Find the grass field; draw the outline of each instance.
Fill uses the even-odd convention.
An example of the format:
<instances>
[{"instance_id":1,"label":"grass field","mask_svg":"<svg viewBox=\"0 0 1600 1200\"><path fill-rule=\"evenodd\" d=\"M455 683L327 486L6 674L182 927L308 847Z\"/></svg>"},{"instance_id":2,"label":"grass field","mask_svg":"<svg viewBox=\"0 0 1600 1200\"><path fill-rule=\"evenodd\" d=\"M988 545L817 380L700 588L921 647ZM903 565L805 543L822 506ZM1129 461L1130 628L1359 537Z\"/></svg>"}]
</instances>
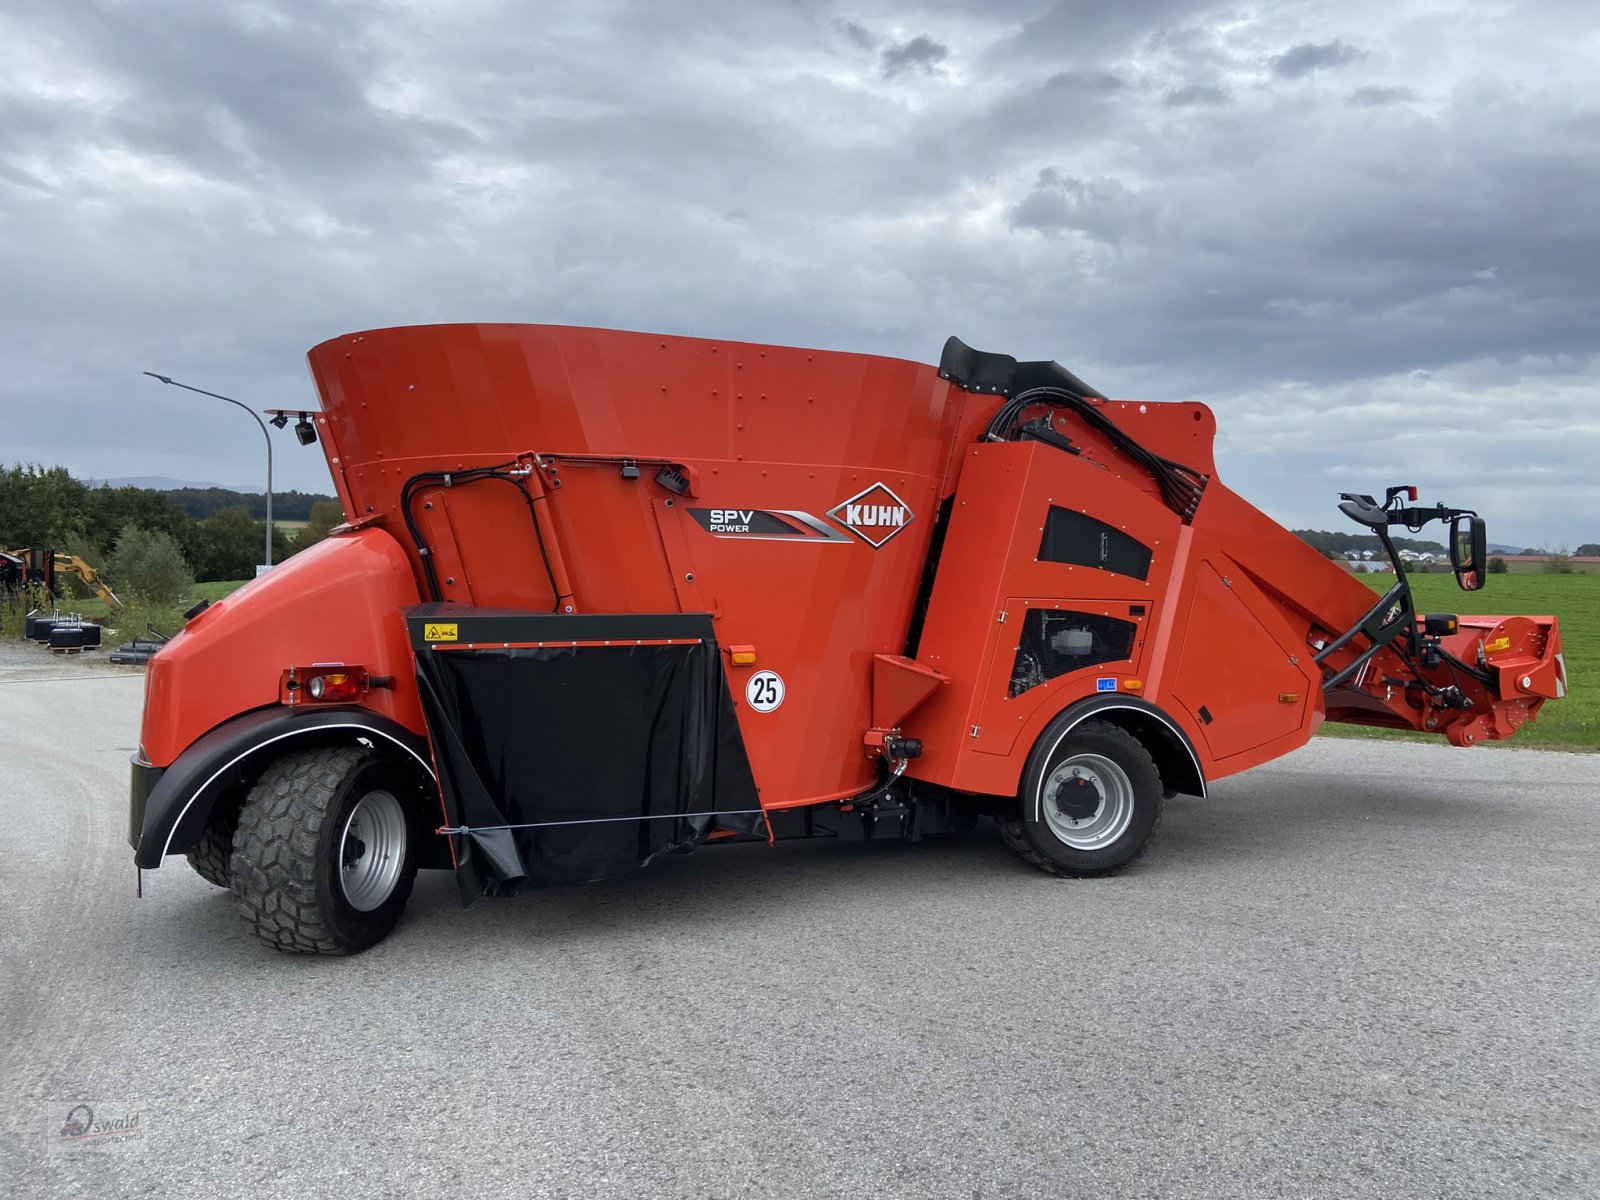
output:
<instances>
[{"instance_id":1,"label":"grass field","mask_svg":"<svg viewBox=\"0 0 1600 1200\"><path fill-rule=\"evenodd\" d=\"M234 581L221 581L201 583L196 584L192 592L194 603L201 599L207 599L213 601L220 600L243 586L248 580L238 580Z\"/></svg>"},{"instance_id":2,"label":"grass field","mask_svg":"<svg viewBox=\"0 0 1600 1200\"><path fill-rule=\"evenodd\" d=\"M1532 562L1509 562L1506 567L1509 574L1540 574L1547 573L1544 563ZM1569 573L1580 574L1600 574L1600 563L1590 563L1574 562L1569 564ZM1495 577L1491 576L1490 588Z\"/></svg>"},{"instance_id":3,"label":"grass field","mask_svg":"<svg viewBox=\"0 0 1600 1200\"><path fill-rule=\"evenodd\" d=\"M1590 751L1600 750L1600 577L1584 574L1560 575L1542 574L1490 575L1483 591L1472 593L1460 592L1450 574L1412 576L1412 585L1418 611L1503 615L1554 615L1559 618L1568 679L1568 696L1545 704L1534 723L1521 730L1507 745ZM1436 736L1331 724L1322 727L1325 735L1441 741ZM1359 577L1379 594L1392 584L1393 576L1375 575Z\"/></svg>"}]
</instances>

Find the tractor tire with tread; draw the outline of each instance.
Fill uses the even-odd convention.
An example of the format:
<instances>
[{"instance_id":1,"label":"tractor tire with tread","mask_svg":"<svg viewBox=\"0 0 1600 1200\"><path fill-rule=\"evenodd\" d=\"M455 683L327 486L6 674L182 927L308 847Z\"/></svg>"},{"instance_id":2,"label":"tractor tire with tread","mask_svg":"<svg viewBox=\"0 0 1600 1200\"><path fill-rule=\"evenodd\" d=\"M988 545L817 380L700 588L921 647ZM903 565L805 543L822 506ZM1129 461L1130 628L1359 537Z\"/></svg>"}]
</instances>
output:
<instances>
[{"instance_id":1,"label":"tractor tire with tread","mask_svg":"<svg viewBox=\"0 0 1600 1200\"><path fill-rule=\"evenodd\" d=\"M1035 868L1061 877L1091 877L1118 872L1143 855L1159 829L1165 795L1160 773L1149 751L1128 730L1107 721L1091 719L1068 725L1065 733L1057 733L1055 722L1045 730L1027 764L1019 792L1020 816L997 818L997 825L1005 844ZM1088 779L1082 784L1099 806L1081 809L1084 837L1077 838L1070 815L1058 808L1050 819L1044 811L1059 798L1040 794L1054 780L1077 784L1073 768L1081 763ZM1104 828L1098 834L1105 844L1096 846L1096 823L1104 820ZM1113 811L1119 804L1127 807L1119 816Z\"/></svg>"},{"instance_id":2,"label":"tractor tire with tread","mask_svg":"<svg viewBox=\"0 0 1600 1200\"><path fill-rule=\"evenodd\" d=\"M187 860L194 871L204 879L218 887L229 889L231 876L230 868L234 842L239 816L239 805L236 798L231 801L225 796L214 809L194 848L186 853Z\"/></svg>"},{"instance_id":3,"label":"tractor tire with tread","mask_svg":"<svg viewBox=\"0 0 1600 1200\"><path fill-rule=\"evenodd\" d=\"M363 746L325 746L286 752L266 769L241 808L230 866L231 886L241 920L254 937L273 948L290 953L345 955L360 952L383 938L396 923L414 885L419 837L415 786L392 761ZM369 847L356 833L355 813L371 804L400 814L400 827ZM395 860L365 891L353 891L344 874L365 862L368 853ZM351 895L368 902L358 908Z\"/></svg>"}]
</instances>

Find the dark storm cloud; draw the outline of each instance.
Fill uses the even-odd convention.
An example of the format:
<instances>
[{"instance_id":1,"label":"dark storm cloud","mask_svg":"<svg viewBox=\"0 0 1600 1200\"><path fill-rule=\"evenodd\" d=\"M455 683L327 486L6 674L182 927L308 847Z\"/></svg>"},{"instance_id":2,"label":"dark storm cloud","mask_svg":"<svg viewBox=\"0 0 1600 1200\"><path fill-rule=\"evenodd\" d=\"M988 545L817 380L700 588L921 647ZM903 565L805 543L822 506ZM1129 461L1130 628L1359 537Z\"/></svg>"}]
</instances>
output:
<instances>
[{"instance_id":1,"label":"dark storm cloud","mask_svg":"<svg viewBox=\"0 0 1600 1200\"><path fill-rule=\"evenodd\" d=\"M1336 39L1324 44L1301 43L1284 53L1273 57L1270 62L1274 74L1285 80L1298 80L1316 71L1345 66L1364 57L1364 52Z\"/></svg>"},{"instance_id":2,"label":"dark storm cloud","mask_svg":"<svg viewBox=\"0 0 1600 1200\"><path fill-rule=\"evenodd\" d=\"M1211 6L1202 0L1125 0L1119 3L1103 3L1099 0L1060 0L1025 18L1016 33L999 41L991 50L991 56L1016 62L1046 61L1077 66L1111 63L1152 36L1185 23L1184 19Z\"/></svg>"},{"instance_id":3,"label":"dark storm cloud","mask_svg":"<svg viewBox=\"0 0 1600 1200\"><path fill-rule=\"evenodd\" d=\"M926 74L932 74L949 55L948 48L926 36L919 35L909 41L889 47L883 52L881 70L884 78L892 78L908 71L919 70Z\"/></svg>"},{"instance_id":4,"label":"dark storm cloud","mask_svg":"<svg viewBox=\"0 0 1600 1200\"><path fill-rule=\"evenodd\" d=\"M1079 179L1064 175L1052 167L1041 170L1034 188L1010 211L1009 218L1013 228L1031 229L1050 234L1076 232L1115 247L1132 231L1147 223L1152 215L1150 207L1116 178Z\"/></svg>"},{"instance_id":5,"label":"dark storm cloud","mask_svg":"<svg viewBox=\"0 0 1600 1200\"><path fill-rule=\"evenodd\" d=\"M288 8L151 3L90 3L55 9L48 19L60 36L75 36L86 64L122 94L95 113L85 136L164 159L178 160L215 178L261 183L319 181L330 187L349 180L393 182L437 150L463 142L463 132L440 121L385 110L370 99L369 88L384 69L384 57L367 28L374 11L358 5Z\"/></svg>"},{"instance_id":6,"label":"dark storm cloud","mask_svg":"<svg viewBox=\"0 0 1600 1200\"><path fill-rule=\"evenodd\" d=\"M197 5L150 2L55 5L0 21L0 313L2 460L64 461L87 474L251 479L259 469L237 412L157 391L136 373L148 367L264 405L304 402L303 350L338 331L391 323L492 318L602 324L930 357L946 334L1025 357L1056 357L1113 394L1206 399L1219 409L1228 478L1299 523L1327 523L1321 471L1417 463L1437 478L1503 479L1504 446L1556 480L1592 475L1600 318L1600 94L1571 10L1558 5L1441 15L1411 0L1245 10L1207 2L834 4L830 0L664 5L624 0L543 10L484 0L467 9L406 3ZM1528 541L1600 541L1536 525L1564 509L1539 485L1502 480L1496 501L1527 522ZM293 484L317 486L320 460L286 449L278 471ZM1539 418L1502 429L1509 391ZM1453 431L1493 429L1499 441L1450 440ZM1361 431L1384 427L1381 456Z\"/></svg>"},{"instance_id":7,"label":"dark storm cloud","mask_svg":"<svg viewBox=\"0 0 1600 1200\"><path fill-rule=\"evenodd\" d=\"M839 26L849 39L861 50L871 51L876 48L878 41L865 27L854 21L840 21Z\"/></svg>"}]
</instances>

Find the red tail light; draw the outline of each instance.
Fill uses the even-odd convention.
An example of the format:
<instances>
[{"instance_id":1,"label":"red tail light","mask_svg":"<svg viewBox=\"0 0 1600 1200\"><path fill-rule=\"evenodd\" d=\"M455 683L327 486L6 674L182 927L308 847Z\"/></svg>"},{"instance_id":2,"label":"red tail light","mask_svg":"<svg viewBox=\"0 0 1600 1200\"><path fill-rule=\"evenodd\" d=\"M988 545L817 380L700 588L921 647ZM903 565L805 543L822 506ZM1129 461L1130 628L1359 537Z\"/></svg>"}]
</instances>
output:
<instances>
[{"instance_id":1,"label":"red tail light","mask_svg":"<svg viewBox=\"0 0 1600 1200\"><path fill-rule=\"evenodd\" d=\"M390 680L384 679L373 680L364 667L341 664L327 664L288 669L284 673L280 687L280 702L289 705L316 703L336 703L358 701L374 686L385 686Z\"/></svg>"},{"instance_id":2,"label":"red tail light","mask_svg":"<svg viewBox=\"0 0 1600 1200\"><path fill-rule=\"evenodd\" d=\"M352 699L359 695L363 689L360 677L352 673L338 672L312 676L305 684L306 695L312 700L320 702L334 702Z\"/></svg>"}]
</instances>

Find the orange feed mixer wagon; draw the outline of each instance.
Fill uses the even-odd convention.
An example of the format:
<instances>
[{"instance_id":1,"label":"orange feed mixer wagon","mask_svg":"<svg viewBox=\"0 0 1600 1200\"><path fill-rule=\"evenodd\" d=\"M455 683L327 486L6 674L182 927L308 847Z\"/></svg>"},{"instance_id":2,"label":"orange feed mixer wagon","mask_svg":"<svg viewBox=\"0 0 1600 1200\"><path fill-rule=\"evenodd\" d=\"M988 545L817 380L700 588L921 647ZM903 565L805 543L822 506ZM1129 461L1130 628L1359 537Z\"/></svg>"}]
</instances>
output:
<instances>
[{"instance_id":1,"label":"orange feed mixer wagon","mask_svg":"<svg viewBox=\"0 0 1600 1200\"><path fill-rule=\"evenodd\" d=\"M992 819L1023 858L1056 875L1097 875L1132 861L1154 832L1164 800L1301 747L1324 720L1438 732L1458 746L1510 736L1565 686L1555 619L1417 613L1387 528L1445 520L1457 578L1470 590L1484 582L1484 522L1470 511L1416 506L1415 488L1344 498L1341 508L1389 547L1396 583L1382 598L1244 501L1214 477L1214 415L1202 404L1112 402L1054 362L1022 362L948 341L939 366L863 355L567 327L481 324L384 329L335 338L309 353L322 407L296 415L301 442L321 441L347 520L331 537L198 612L150 662L129 833L141 869L181 852L204 877L233 891L246 923L264 942L289 951L348 953L374 943L394 925L420 867L454 869L465 898L610 875L703 843L803 836L912 837Z\"/></svg>"}]
</instances>

